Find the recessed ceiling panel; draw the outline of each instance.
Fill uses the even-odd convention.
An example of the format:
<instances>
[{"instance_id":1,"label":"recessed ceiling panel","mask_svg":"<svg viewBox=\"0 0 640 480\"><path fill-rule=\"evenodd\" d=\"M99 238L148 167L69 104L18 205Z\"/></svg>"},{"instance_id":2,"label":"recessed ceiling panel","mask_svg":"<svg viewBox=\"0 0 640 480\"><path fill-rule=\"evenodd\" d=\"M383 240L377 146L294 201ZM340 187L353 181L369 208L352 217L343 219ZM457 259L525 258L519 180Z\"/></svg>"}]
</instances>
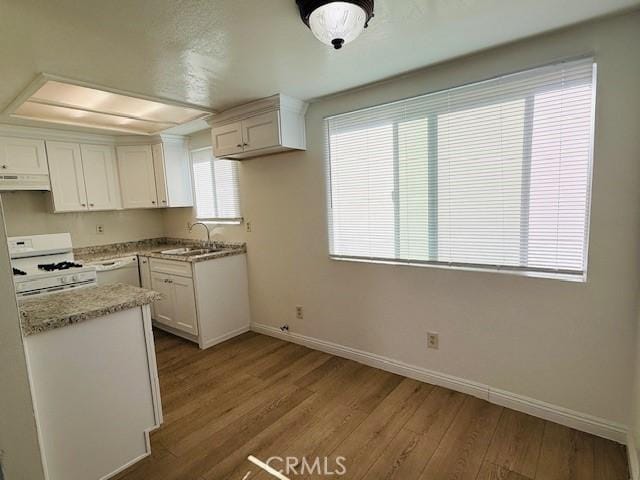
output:
<instances>
[{"instance_id":1,"label":"recessed ceiling panel","mask_svg":"<svg viewBox=\"0 0 640 480\"><path fill-rule=\"evenodd\" d=\"M36 91L14 110L12 116L33 120L117 131L127 133L149 135L159 133L167 129L208 116L211 112L190 107L177 105L139 98L127 95L55 80L46 80Z\"/></svg>"}]
</instances>

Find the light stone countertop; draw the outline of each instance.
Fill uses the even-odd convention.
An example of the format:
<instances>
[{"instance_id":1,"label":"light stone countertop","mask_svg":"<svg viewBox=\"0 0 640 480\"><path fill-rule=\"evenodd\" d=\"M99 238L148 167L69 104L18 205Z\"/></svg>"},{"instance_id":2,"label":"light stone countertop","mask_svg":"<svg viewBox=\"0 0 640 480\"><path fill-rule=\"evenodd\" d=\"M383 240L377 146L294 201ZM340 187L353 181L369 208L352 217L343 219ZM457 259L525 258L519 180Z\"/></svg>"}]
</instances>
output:
<instances>
[{"instance_id":1,"label":"light stone countertop","mask_svg":"<svg viewBox=\"0 0 640 480\"><path fill-rule=\"evenodd\" d=\"M74 249L75 259L83 263L88 263L114 259L131 255L139 255L162 259L186 262L200 262L235 255L246 254L246 245L242 243L209 242L185 239L165 238L156 238L133 242L129 242ZM197 248L216 248L220 251L203 254L187 256L161 254L162 251L184 247Z\"/></svg>"},{"instance_id":2,"label":"light stone countertop","mask_svg":"<svg viewBox=\"0 0 640 480\"><path fill-rule=\"evenodd\" d=\"M86 287L70 291L50 294L30 299L21 300L19 307L21 314L21 325L24 337L35 334L108 315L117 312L142 306L153 302L163 297L159 293L129 285L117 283L106 285Z\"/></svg>"}]
</instances>

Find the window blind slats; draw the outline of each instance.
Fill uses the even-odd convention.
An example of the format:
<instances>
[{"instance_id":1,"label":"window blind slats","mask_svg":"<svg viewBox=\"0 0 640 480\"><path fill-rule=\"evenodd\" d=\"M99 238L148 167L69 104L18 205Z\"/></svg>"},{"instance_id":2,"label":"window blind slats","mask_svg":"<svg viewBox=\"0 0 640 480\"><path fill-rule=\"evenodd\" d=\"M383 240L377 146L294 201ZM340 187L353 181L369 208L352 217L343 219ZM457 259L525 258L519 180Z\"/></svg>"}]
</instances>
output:
<instances>
[{"instance_id":1,"label":"window blind slats","mask_svg":"<svg viewBox=\"0 0 640 480\"><path fill-rule=\"evenodd\" d=\"M327 118L330 254L337 258L493 268L584 275L586 268L587 237L591 174L595 63L590 58L533 69L481 82Z\"/></svg>"},{"instance_id":2,"label":"window blind slats","mask_svg":"<svg viewBox=\"0 0 640 480\"><path fill-rule=\"evenodd\" d=\"M191 152L194 183L197 218L201 220L211 220L234 221L241 220L239 192L238 165L236 161L218 159L213 156L212 149L208 148Z\"/></svg>"}]
</instances>

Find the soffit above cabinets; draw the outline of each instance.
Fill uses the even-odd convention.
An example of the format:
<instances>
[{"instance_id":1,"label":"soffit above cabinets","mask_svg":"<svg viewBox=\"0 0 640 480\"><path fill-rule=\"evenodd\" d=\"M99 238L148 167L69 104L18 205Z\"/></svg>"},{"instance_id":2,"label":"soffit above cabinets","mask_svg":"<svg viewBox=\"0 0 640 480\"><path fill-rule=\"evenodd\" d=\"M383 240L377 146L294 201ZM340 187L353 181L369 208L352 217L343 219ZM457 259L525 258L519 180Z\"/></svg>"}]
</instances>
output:
<instances>
[{"instance_id":1,"label":"soffit above cabinets","mask_svg":"<svg viewBox=\"0 0 640 480\"><path fill-rule=\"evenodd\" d=\"M42 74L17 97L7 108L7 113L13 117L50 123L90 128L137 135L155 135L191 122L196 122L210 116L213 112L196 106L162 99L144 98L127 93L84 84L70 80Z\"/></svg>"}]
</instances>

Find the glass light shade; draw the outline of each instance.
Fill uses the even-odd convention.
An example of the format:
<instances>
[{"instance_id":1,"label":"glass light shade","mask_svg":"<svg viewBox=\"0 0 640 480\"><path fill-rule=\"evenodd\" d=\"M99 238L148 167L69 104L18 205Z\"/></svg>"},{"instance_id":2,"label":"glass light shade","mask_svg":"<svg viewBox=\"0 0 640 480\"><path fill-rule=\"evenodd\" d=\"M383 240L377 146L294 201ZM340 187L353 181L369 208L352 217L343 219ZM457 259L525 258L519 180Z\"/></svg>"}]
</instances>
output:
<instances>
[{"instance_id":1,"label":"glass light shade","mask_svg":"<svg viewBox=\"0 0 640 480\"><path fill-rule=\"evenodd\" d=\"M351 3L337 1L323 5L312 12L309 18L309 26L314 35L322 42L338 49L357 38L364 30L367 18L365 10L359 6Z\"/></svg>"}]
</instances>

